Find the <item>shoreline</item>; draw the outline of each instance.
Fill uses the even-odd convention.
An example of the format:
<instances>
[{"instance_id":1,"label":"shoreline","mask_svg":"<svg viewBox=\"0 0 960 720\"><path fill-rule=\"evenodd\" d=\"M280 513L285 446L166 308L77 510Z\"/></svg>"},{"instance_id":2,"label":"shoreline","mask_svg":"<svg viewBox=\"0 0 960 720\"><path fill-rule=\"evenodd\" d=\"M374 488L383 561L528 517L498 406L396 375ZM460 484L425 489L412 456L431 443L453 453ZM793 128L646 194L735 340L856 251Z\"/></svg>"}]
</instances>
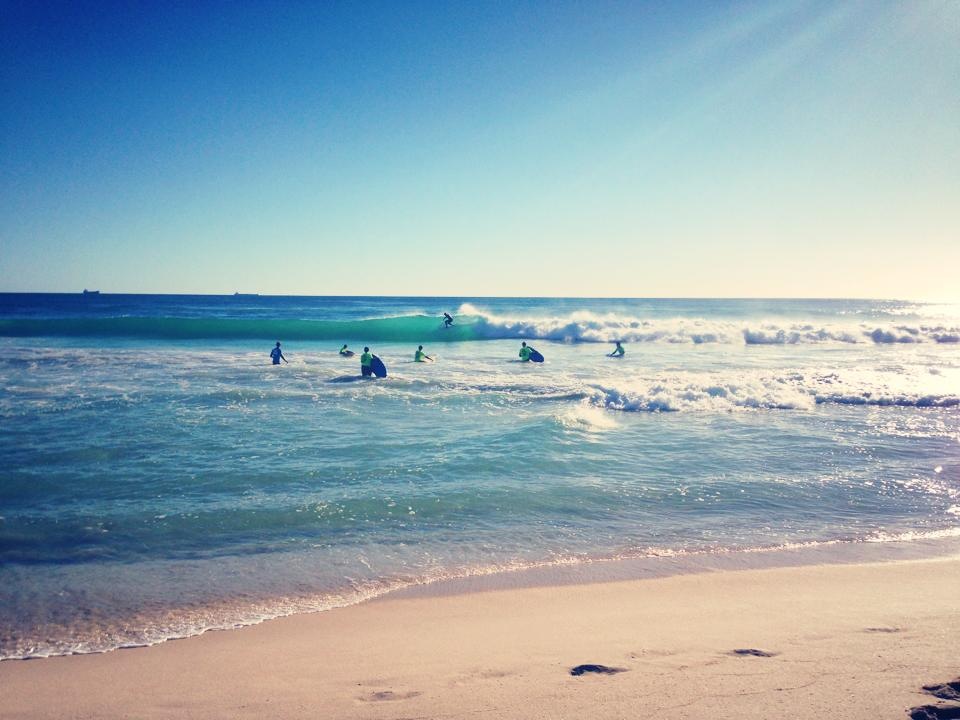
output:
<instances>
[{"instance_id":1,"label":"shoreline","mask_svg":"<svg viewBox=\"0 0 960 720\"><path fill-rule=\"evenodd\" d=\"M236 610L230 598L204 607L171 609L172 614L182 613L187 629L141 641L126 641L111 647L75 648L68 652L39 653L18 657L0 657L0 665L10 662L113 653L119 650L143 649L198 637L209 633L240 630L288 618L311 615L403 598L431 598L498 591L639 581L696 574L828 565L848 565L934 559L953 555L960 556L960 532L945 530L908 538L901 537L879 540L836 540L743 549L710 549L629 556L582 558L544 562L514 567L494 566L477 569L466 574L385 583L384 587L356 591L354 595L340 591L252 600L249 608ZM211 618L224 617L201 628L193 624L204 615ZM242 617L230 621L231 613Z\"/></svg>"},{"instance_id":2,"label":"shoreline","mask_svg":"<svg viewBox=\"0 0 960 720\"><path fill-rule=\"evenodd\" d=\"M545 563L511 569L501 569L462 576L442 578L398 587L359 602L377 602L396 597L432 597L504 590L636 581L706 573L773 569L822 565L849 565L935 559L960 554L960 528L939 531L913 538L897 537L888 539L816 541L769 547L685 551L670 553L580 559L569 562Z\"/></svg>"},{"instance_id":3,"label":"shoreline","mask_svg":"<svg viewBox=\"0 0 960 720\"><path fill-rule=\"evenodd\" d=\"M349 607L285 617L225 632L209 632L175 642L111 652L0 663L0 703L7 718L94 717L450 717L473 713L486 717L620 717L670 712L670 717L905 717L907 708L937 701L921 692L922 685L952 681L960 672L953 639L960 635L960 552L943 556L868 563L806 565L710 571L642 579L485 589L434 587L430 594L404 590ZM625 671L573 677L569 671L581 664L598 664Z\"/></svg>"}]
</instances>

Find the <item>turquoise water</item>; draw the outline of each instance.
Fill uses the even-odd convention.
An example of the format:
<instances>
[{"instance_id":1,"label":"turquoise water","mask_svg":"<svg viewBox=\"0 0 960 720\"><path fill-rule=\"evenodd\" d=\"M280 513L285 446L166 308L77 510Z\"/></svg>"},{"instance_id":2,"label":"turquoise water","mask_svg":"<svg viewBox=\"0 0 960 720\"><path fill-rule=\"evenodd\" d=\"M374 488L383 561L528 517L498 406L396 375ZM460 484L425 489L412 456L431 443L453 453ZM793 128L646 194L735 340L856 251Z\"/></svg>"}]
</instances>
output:
<instances>
[{"instance_id":1,"label":"turquoise water","mask_svg":"<svg viewBox=\"0 0 960 720\"><path fill-rule=\"evenodd\" d=\"M408 584L527 567L598 560L960 535L960 307L885 301L773 301L0 295L0 658L102 650L152 642L283 614L345 605ZM368 343L391 371L385 380L360 380L358 361L336 355L343 342L359 352ZM521 339L547 356L542 366L517 361ZM290 364L270 366L268 353L278 339ZM430 365L410 362L419 343L438 360ZM626 341L626 358L608 359L612 339ZM442 328L443 311L456 315L454 328Z\"/></svg>"}]
</instances>

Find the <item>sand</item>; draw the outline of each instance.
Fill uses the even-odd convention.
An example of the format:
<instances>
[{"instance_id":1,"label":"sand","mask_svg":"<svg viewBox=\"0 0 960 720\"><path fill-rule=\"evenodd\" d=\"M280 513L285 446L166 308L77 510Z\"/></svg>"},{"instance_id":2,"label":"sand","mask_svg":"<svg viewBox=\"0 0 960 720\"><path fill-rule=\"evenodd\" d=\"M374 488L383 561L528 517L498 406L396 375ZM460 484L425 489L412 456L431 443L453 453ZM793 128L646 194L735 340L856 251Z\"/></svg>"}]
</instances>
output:
<instances>
[{"instance_id":1,"label":"sand","mask_svg":"<svg viewBox=\"0 0 960 720\"><path fill-rule=\"evenodd\" d=\"M110 653L0 663L0 715L4 718L553 718L759 718L904 719L913 706L949 704L921 690L922 685L951 681L960 675L960 556L932 560L715 572L624 582L501 590L432 597L388 597L340 610L274 620L261 625ZM571 669L584 664L601 664L619 672L571 674Z\"/></svg>"}]
</instances>

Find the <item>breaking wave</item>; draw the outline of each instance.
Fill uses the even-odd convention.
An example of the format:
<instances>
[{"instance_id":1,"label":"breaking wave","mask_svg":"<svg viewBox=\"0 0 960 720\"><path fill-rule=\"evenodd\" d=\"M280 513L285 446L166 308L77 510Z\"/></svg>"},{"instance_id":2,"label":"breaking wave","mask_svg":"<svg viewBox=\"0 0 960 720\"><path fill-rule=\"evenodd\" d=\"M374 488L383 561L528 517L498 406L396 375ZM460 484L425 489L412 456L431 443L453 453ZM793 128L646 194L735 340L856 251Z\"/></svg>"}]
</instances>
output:
<instances>
[{"instance_id":1,"label":"breaking wave","mask_svg":"<svg viewBox=\"0 0 960 720\"><path fill-rule=\"evenodd\" d=\"M241 339L303 341L423 342L468 341L502 339L536 339L571 343L586 342L606 343L615 340L633 343L784 345L819 343L869 344L960 343L960 327L945 325L881 325L860 322L842 325L829 325L800 321L773 320L764 322L698 318L667 318L653 319L580 311L553 317L510 317L488 313L468 303L460 307L455 325L446 329L437 317L422 314L352 320L141 317L59 318L17 318L0 320L0 337L98 337L188 340L197 339Z\"/></svg>"},{"instance_id":2,"label":"breaking wave","mask_svg":"<svg viewBox=\"0 0 960 720\"><path fill-rule=\"evenodd\" d=\"M810 376L797 373L780 376L763 376L732 378L700 375L686 376L665 376L623 387L594 384L585 396L590 404L608 409L629 412L715 411L745 409L770 410L809 410L820 404L832 404L889 407L946 408L960 406L960 395L947 393L926 393L856 382L846 383L838 382L835 376Z\"/></svg>"}]
</instances>

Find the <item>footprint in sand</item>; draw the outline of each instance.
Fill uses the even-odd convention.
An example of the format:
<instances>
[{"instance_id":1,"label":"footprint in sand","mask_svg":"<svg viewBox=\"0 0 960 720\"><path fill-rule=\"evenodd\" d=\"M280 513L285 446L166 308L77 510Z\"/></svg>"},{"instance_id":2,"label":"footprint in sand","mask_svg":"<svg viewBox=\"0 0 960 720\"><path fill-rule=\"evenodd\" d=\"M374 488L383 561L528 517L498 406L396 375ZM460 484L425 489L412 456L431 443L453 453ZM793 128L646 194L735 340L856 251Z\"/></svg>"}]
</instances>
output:
<instances>
[{"instance_id":1,"label":"footprint in sand","mask_svg":"<svg viewBox=\"0 0 960 720\"><path fill-rule=\"evenodd\" d=\"M580 676L587 673L608 674L615 674L627 671L627 668L613 667L597 664L582 664L571 668L570 675L575 676Z\"/></svg>"},{"instance_id":2,"label":"footprint in sand","mask_svg":"<svg viewBox=\"0 0 960 720\"><path fill-rule=\"evenodd\" d=\"M758 657L769 658L777 655L780 653L751 648L744 648L740 649L733 649L729 654L734 656L743 657Z\"/></svg>"},{"instance_id":3,"label":"footprint in sand","mask_svg":"<svg viewBox=\"0 0 960 720\"><path fill-rule=\"evenodd\" d=\"M506 670L483 669L476 668L465 673L455 676L447 681L448 687L456 687L473 684L479 681L498 681L516 674L514 671Z\"/></svg>"},{"instance_id":4,"label":"footprint in sand","mask_svg":"<svg viewBox=\"0 0 960 720\"><path fill-rule=\"evenodd\" d=\"M359 698L361 701L370 702L374 702L393 701L409 699L423 694L418 691L396 692L388 690L383 691L375 691Z\"/></svg>"}]
</instances>

